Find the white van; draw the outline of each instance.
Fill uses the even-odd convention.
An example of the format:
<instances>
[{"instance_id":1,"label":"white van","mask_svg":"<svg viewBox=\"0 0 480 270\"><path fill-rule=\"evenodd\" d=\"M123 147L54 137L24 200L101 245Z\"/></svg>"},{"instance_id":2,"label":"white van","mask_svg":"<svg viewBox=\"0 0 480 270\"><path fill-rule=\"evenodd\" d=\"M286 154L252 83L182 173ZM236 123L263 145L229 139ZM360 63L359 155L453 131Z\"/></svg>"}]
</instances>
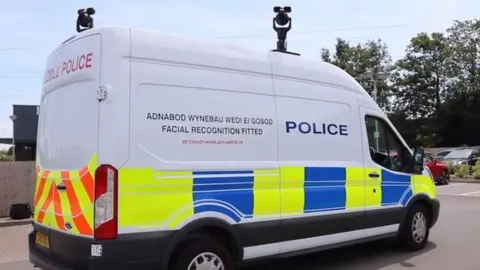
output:
<instances>
[{"instance_id":1,"label":"white van","mask_svg":"<svg viewBox=\"0 0 480 270\"><path fill-rule=\"evenodd\" d=\"M232 270L239 261L275 256L286 256L386 237L397 237L408 248L416 250L425 247L431 227L437 222L440 207L431 175L423 166L423 149L412 152L383 112L355 80L342 70L330 64L280 52L256 52L236 47L142 30L118 27L103 27L82 32L64 42L49 56L41 99L38 136L37 181L33 230L29 237L31 263L43 269L171 269L175 270L212 269Z\"/></svg>"}]
</instances>

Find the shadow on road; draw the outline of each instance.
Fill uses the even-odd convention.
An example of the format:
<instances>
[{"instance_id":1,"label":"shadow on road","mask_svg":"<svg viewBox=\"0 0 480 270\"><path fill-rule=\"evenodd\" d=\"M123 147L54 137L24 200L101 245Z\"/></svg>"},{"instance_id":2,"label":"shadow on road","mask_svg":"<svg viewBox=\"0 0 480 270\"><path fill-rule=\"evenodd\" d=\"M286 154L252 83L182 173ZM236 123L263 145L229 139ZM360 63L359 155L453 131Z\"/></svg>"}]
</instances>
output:
<instances>
[{"instance_id":1,"label":"shadow on road","mask_svg":"<svg viewBox=\"0 0 480 270\"><path fill-rule=\"evenodd\" d=\"M405 251L399 248L390 240L382 240L369 243L338 249L296 257L270 260L261 262L254 262L241 266L241 270L312 270L327 270L331 269L340 270L377 270L392 265L398 264L402 269L415 268L414 264L408 262L409 259L420 255L436 248L436 244L432 242L428 242L426 248L417 252L411 252Z\"/></svg>"}]
</instances>

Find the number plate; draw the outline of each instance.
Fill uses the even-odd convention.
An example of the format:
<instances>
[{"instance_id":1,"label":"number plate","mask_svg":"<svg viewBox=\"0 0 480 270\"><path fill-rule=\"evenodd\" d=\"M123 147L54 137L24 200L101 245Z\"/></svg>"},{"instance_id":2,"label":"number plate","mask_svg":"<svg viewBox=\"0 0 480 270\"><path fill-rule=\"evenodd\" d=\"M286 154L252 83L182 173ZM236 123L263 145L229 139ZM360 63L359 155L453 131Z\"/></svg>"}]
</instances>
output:
<instances>
[{"instance_id":1,"label":"number plate","mask_svg":"<svg viewBox=\"0 0 480 270\"><path fill-rule=\"evenodd\" d=\"M36 235L36 244L44 248L45 248L49 249L49 240L48 236L45 235L41 233L37 232Z\"/></svg>"}]
</instances>

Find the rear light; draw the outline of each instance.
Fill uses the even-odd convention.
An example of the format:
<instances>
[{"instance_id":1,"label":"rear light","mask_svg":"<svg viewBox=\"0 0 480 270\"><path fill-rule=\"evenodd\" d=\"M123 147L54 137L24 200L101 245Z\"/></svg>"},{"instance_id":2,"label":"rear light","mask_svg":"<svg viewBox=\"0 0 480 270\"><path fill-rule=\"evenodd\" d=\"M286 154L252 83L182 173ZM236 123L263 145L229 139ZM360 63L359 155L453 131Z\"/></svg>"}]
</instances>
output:
<instances>
[{"instance_id":1,"label":"rear light","mask_svg":"<svg viewBox=\"0 0 480 270\"><path fill-rule=\"evenodd\" d=\"M95 173L95 200L94 204L95 208L95 215L94 220L95 224L94 233L94 238L101 240L115 239L117 237L118 227L118 172L116 168L110 165L103 164L98 167Z\"/></svg>"}]
</instances>

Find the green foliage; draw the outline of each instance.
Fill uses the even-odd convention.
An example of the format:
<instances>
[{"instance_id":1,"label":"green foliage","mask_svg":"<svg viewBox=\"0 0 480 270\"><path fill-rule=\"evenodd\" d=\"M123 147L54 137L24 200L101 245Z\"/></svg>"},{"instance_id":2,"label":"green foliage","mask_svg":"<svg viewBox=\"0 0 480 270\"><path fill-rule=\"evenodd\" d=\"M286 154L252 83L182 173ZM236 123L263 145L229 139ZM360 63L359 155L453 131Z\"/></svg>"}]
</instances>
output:
<instances>
[{"instance_id":1,"label":"green foliage","mask_svg":"<svg viewBox=\"0 0 480 270\"><path fill-rule=\"evenodd\" d=\"M475 167L474 165L473 175L474 179L480 179L480 158L476 163Z\"/></svg>"},{"instance_id":2,"label":"green foliage","mask_svg":"<svg viewBox=\"0 0 480 270\"><path fill-rule=\"evenodd\" d=\"M456 170L457 166L452 163L454 162L450 161L449 161L444 162L448 165L448 169L450 174L454 174Z\"/></svg>"},{"instance_id":3,"label":"green foliage","mask_svg":"<svg viewBox=\"0 0 480 270\"><path fill-rule=\"evenodd\" d=\"M388 113L391 120L408 143L414 145L421 145L425 147L471 145L480 145L480 86L480 20L457 21L444 33L420 33L413 37L406 49L404 57L393 64L389 55L387 46L380 40L374 40L358 44L352 44L345 40L338 38L333 52L323 48L321 54L322 60L335 64L357 79L370 95L374 85L371 79L361 79L360 76L366 71L371 71L375 74L386 73L390 75L386 78L377 78L378 92L378 98L377 103Z\"/></svg>"},{"instance_id":4,"label":"green foliage","mask_svg":"<svg viewBox=\"0 0 480 270\"><path fill-rule=\"evenodd\" d=\"M384 73L388 75L393 68L392 61L385 43L380 40L372 40L362 44L353 45L346 41L338 37L335 47L335 51L332 55L328 49L322 49L321 53L321 57L324 61L329 62L343 69L352 76L356 78L362 86L366 89L369 94L372 94L373 90L373 81L369 78L362 78L361 75L368 71L371 71L375 74ZM391 87L387 82L388 78L377 78L377 103L385 110L390 111L391 109L389 101L391 97Z\"/></svg>"},{"instance_id":5,"label":"green foliage","mask_svg":"<svg viewBox=\"0 0 480 270\"><path fill-rule=\"evenodd\" d=\"M470 166L465 164L463 164L458 166L455 172L455 176L458 178L462 179L466 178L470 171Z\"/></svg>"},{"instance_id":6,"label":"green foliage","mask_svg":"<svg viewBox=\"0 0 480 270\"><path fill-rule=\"evenodd\" d=\"M0 162L13 161L13 147L11 147L7 150L0 150Z\"/></svg>"}]
</instances>

